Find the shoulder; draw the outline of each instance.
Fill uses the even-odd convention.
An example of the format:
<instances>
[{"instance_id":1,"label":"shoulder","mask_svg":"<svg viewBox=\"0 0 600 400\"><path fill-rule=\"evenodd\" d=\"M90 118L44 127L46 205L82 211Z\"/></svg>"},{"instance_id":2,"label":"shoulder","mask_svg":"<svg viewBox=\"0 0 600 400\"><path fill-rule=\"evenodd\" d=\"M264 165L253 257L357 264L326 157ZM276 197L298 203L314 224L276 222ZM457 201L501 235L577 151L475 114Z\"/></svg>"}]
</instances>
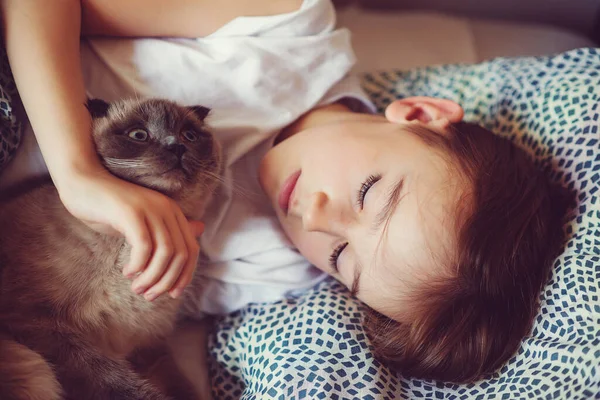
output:
<instances>
[{"instance_id":1,"label":"shoulder","mask_svg":"<svg viewBox=\"0 0 600 400\"><path fill-rule=\"evenodd\" d=\"M316 36L334 31L336 19L335 9L331 0L276 0L271 9L262 7L258 10L254 10L253 14L247 14L231 21L211 36L230 37L250 37L254 38L267 37L275 37L280 40L288 40L296 38Z\"/></svg>"},{"instance_id":2,"label":"shoulder","mask_svg":"<svg viewBox=\"0 0 600 400\"><path fill-rule=\"evenodd\" d=\"M274 15L290 13L299 10L304 2L304 0L267 0L266 5L266 15Z\"/></svg>"}]
</instances>

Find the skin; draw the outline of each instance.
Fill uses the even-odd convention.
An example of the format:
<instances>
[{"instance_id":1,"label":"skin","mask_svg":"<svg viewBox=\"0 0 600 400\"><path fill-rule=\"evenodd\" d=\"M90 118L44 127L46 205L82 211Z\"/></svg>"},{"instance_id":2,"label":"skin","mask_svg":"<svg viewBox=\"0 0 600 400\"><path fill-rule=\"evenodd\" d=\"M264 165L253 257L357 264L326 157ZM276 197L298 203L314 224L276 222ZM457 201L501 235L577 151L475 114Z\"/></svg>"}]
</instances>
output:
<instances>
[{"instance_id":1,"label":"skin","mask_svg":"<svg viewBox=\"0 0 600 400\"><path fill-rule=\"evenodd\" d=\"M166 7L163 0L2 0L0 4L6 49L19 92L51 176L59 192L61 200L69 212L97 231L123 235L132 247L131 260L122 272L127 276L138 276L132 283L133 290L149 284L145 292L147 299L165 293L163 276L169 271L170 278L166 289L172 297L178 297L190 281L196 265L199 249L195 236L202 234L203 224L186 219L175 202L157 192L125 182L108 173L100 163L92 144L90 116L84 105L86 101L80 61L79 44L81 35L202 37L209 34L237 16L273 15L293 11L300 6L301 0L174 0Z\"/></svg>"},{"instance_id":2,"label":"skin","mask_svg":"<svg viewBox=\"0 0 600 400\"><path fill-rule=\"evenodd\" d=\"M423 281L444 273L439 266L439 258L450 253L455 239L453 214L458 198L466 187L440 152L406 129L409 124L421 124L441 135L445 135L448 125L462 120L463 110L456 103L446 100L419 97L396 101L389 106L385 116L353 113L342 105L335 104L309 113L282 133L277 144L263 157L259 173L261 185L268 196L287 235L303 255L317 267L332 275L356 293L358 298L381 313L398 321L409 318L412 292ZM296 171L301 171L286 213L280 206L278 200L284 181ZM387 224L377 224L389 196L399 181L403 182ZM371 175L382 176L366 193L362 207L357 202L357 193L365 179ZM339 256L336 268L329 264L331 251L348 243ZM360 274L358 286L354 279Z\"/></svg>"}]
</instances>

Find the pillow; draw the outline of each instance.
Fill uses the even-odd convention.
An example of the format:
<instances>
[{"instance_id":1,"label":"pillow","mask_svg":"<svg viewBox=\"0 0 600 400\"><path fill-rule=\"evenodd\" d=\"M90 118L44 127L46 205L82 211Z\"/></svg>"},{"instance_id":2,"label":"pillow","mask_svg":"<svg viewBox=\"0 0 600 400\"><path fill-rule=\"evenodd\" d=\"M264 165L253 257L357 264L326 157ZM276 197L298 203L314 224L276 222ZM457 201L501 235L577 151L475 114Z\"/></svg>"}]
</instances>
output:
<instances>
[{"instance_id":1,"label":"pillow","mask_svg":"<svg viewBox=\"0 0 600 400\"><path fill-rule=\"evenodd\" d=\"M442 97L454 100L464 107L466 120L479 123L528 150L553 179L577 191L577 207L565 228L570 238L564 252L555 262L552 275L541 295L541 307L530 335L524 339L518 352L499 372L478 382L460 385L406 378L393 373L375 359L369 350L369 344L360 323L362 307L338 282L328 280L299 297L272 304L254 304L219 321L210 345L214 397L218 399L258 398L279 399L400 399L404 398L447 399L523 399L538 398L589 399L600 396L600 208L598 204L600 181L599 109L600 105L600 51L593 49L581 49L553 56L494 60L476 65L446 65L402 71L387 71L363 75L364 87L380 110L396 98L417 95Z\"/></svg>"},{"instance_id":2,"label":"pillow","mask_svg":"<svg viewBox=\"0 0 600 400\"><path fill-rule=\"evenodd\" d=\"M5 49L0 46L0 169L10 161L15 153L20 143L22 126L21 122L15 114L15 101L18 97L16 86L13 79Z\"/></svg>"}]
</instances>

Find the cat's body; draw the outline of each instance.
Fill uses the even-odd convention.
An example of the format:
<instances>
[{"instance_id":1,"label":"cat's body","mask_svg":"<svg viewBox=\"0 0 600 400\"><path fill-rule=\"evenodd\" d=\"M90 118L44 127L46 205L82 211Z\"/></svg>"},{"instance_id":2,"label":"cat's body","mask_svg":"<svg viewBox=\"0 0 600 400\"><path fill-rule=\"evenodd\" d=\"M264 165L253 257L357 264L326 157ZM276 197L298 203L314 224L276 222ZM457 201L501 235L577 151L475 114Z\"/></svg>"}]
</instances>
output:
<instances>
[{"instance_id":1,"label":"cat's body","mask_svg":"<svg viewBox=\"0 0 600 400\"><path fill-rule=\"evenodd\" d=\"M122 238L97 233L75 218L64 208L53 185L47 183L0 204L0 399L145 399L190 399L194 397L190 385L179 373L166 349L164 339L173 329L179 301L164 295L150 303L132 291L131 282L123 276L122 270L129 257L129 247ZM216 145L202 123L207 109L179 107L169 102L155 101L128 102L112 107L107 116L96 115L95 136L98 151L105 164L115 175L163 192L176 200L187 217L199 218L215 185L221 158ZM140 141L140 130L145 132L146 141ZM192 143L179 137L180 131L184 138L195 138ZM126 139L127 131L135 133Z\"/></svg>"}]
</instances>

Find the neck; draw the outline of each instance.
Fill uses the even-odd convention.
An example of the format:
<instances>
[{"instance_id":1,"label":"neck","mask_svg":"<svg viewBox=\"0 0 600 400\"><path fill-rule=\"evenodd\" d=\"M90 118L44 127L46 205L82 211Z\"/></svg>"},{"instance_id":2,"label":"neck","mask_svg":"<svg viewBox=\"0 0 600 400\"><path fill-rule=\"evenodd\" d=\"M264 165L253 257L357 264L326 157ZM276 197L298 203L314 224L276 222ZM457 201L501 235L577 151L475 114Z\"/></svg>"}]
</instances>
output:
<instances>
[{"instance_id":1,"label":"neck","mask_svg":"<svg viewBox=\"0 0 600 400\"><path fill-rule=\"evenodd\" d=\"M357 113L352 111L347 107L340 103L335 103L314 109L303 115L290 125L283 129L277 137L275 143L276 144L301 131L318 126L328 125L333 123L376 118L379 117L369 114Z\"/></svg>"}]
</instances>

